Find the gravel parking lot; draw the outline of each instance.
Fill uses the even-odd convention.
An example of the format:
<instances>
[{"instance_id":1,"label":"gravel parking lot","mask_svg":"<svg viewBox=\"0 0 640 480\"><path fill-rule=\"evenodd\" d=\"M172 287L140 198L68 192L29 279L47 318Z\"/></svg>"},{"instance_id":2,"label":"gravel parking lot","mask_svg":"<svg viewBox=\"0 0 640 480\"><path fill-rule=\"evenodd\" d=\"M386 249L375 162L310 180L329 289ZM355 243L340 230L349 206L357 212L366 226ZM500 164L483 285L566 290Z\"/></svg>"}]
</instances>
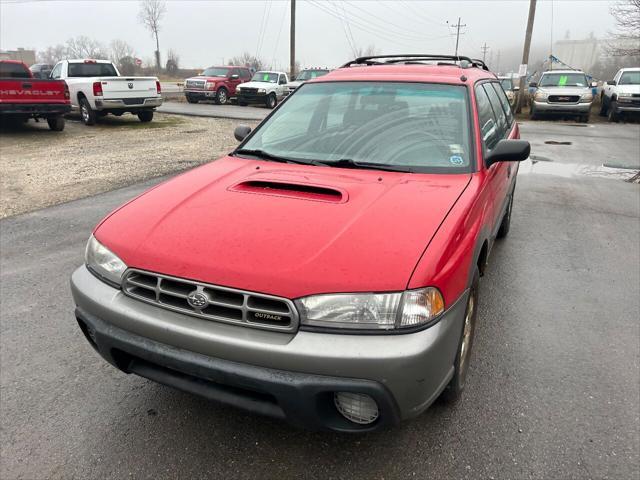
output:
<instances>
[{"instance_id":1,"label":"gravel parking lot","mask_svg":"<svg viewBox=\"0 0 640 480\"><path fill-rule=\"evenodd\" d=\"M237 143L233 136L234 127L240 123L256 125L256 121L185 117L157 113L152 123L143 124L131 114L120 117L107 116L95 127L86 127L76 119L69 119L64 132L51 132L45 122L36 123L32 121L23 126L13 127L6 126L0 130L0 169L3 173L0 183L0 219L99 193L182 170L210 161L231 150Z\"/></svg>"}]
</instances>

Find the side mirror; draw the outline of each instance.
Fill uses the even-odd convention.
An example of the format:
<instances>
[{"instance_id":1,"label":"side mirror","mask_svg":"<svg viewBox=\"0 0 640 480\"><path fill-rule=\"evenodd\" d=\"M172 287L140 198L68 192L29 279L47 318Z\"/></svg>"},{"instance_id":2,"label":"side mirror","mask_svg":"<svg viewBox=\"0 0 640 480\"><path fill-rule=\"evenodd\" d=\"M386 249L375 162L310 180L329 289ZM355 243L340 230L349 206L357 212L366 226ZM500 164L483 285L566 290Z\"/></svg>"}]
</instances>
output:
<instances>
[{"instance_id":1,"label":"side mirror","mask_svg":"<svg viewBox=\"0 0 640 480\"><path fill-rule=\"evenodd\" d=\"M522 161L528 159L530 152L530 145L528 141L522 140L505 140L503 139L498 142L485 159L486 166L488 167L494 163L506 161Z\"/></svg>"},{"instance_id":2,"label":"side mirror","mask_svg":"<svg viewBox=\"0 0 640 480\"><path fill-rule=\"evenodd\" d=\"M529 85L529 87L536 88L538 86L537 82L530 82Z\"/></svg>"},{"instance_id":3,"label":"side mirror","mask_svg":"<svg viewBox=\"0 0 640 480\"><path fill-rule=\"evenodd\" d=\"M615 80L612 80L605 82L609 85L616 85L616 81Z\"/></svg>"},{"instance_id":4,"label":"side mirror","mask_svg":"<svg viewBox=\"0 0 640 480\"><path fill-rule=\"evenodd\" d=\"M591 87L595 88L598 87L598 83L594 81L595 82L591 82Z\"/></svg>"},{"instance_id":5,"label":"side mirror","mask_svg":"<svg viewBox=\"0 0 640 480\"><path fill-rule=\"evenodd\" d=\"M234 74L230 76L230 79L235 80L239 79L239 75L238 74Z\"/></svg>"},{"instance_id":6,"label":"side mirror","mask_svg":"<svg viewBox=\"0 0 640 480\"><path fill-rule=\"evenodd\" d=\"M249 134L251 131L251 127L250 127L246 125L239 125L235 128L234 133L234 137L240 142L244 140Z\"/></svg>"}]
</instances>

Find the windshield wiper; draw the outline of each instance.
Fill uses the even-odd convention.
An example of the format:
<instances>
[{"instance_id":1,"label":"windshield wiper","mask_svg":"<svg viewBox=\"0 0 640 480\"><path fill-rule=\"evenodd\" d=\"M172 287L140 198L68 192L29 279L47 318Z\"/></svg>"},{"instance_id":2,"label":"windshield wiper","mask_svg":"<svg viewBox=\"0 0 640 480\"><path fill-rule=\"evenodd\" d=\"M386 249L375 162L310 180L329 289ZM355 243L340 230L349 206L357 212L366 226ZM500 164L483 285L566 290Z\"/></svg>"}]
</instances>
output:
<instances>
[{"instance_id":1,"label":"windshield wiper","mask_svg":"<svg viewBox=\"0 0 640 480\"><path fill-rule=\"evenodd\" d=\"M234 154L249 155L257 157L261 159L278 162L285 163L291 163L307 165L316 165L320 163L314 161L310 161L298 159L289 158L272 154L260 149L239 149L234 152Z\"/></svg>"},{"instance_id":2,"label":"windshield wiper","mask_svg":"<svg viewBox=\"0 0 640 480\"><path fill-rule=\"evenodd\" d=\"M359 162L349 158L345 158L334 161L318 161L317 163L333 167L348 168L356 168L380 170L385 171L402 172L406 173L412 171L407 167L395 166L369 162Z\"/></svg>"}]
</instances>

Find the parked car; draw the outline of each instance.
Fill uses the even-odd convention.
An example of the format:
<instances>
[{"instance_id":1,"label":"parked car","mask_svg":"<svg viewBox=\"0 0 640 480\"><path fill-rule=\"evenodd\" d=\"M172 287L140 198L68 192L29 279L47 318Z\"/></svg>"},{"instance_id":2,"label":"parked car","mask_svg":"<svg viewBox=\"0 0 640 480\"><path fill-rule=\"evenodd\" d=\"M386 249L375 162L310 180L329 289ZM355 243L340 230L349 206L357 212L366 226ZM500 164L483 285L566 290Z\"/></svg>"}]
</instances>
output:
<instances>
[{"instance_id":1,"label":"parked car","mask_svg":"<svg viewBox=\"0 0 640 480\"><path fill-rule=\"evenodd\" d=\"M306 81L323 76L330 72L330 70L325 68L308 68L310 69L305 69L298 73L294 80L287 83L287 91L285 91L285 96L291 93L303 83Z\"/></svg>"},{"instance_id":2,"label":"parked car","mask_svg":"<svg viewBox=\"0 0 640 480\"><path fill-rule=\"evenodd\" d=\"M33 78L33 74L25 64L19 61L7 60L0 60L0 120L26 122L30 119L45 119L50 129L56 131L62 131L65 126L64 114L68 113L71 109L69 91L64 81Z\"/></svg>"},{"instance_id":3,"label":"parked car","mask_svg":"<svg viewBox=\"0 0 640 480\"><path fill-rule=\"evenodd\" d=\"M34 78L48 79L52 70L53 66L49 64L39 63L41 64L35 64L28 68L32 73Z\"/></svg>"},{"instance_id":4,"label":"parked car","mask_svg":"<svg viewBox=\"0 0 640 480\"><path fill-rule=\"evenodd\" d=\"M253 76L249 82L240 84L236 89L237 95L237 101L239 105L244 106L251 104L263 104L269 108L273 109L279 101L283 99L288 91L287 85L288 81L287 73L274 71L258 71Z\"/></svg>"},{"instance_id":5,"label":"parked car","mask_svg":"<svg viewBox=\"0 0 640 480\"><path fill-rule=\"evenodd\" d=\"M519 128L495 75L470 63L437 65L445 56L400 56L409 63L386 63L387 57L362 57L325 76L305 83L252 132L246 125L235 128L240 145L233 153L161 184L114 211L98 225L88 241L85 264L72 273L71 285L78 323L88 342L109 362L126 373L133 373L229 404L312 428L359 432L375 430L421 414L442 393L451 401L461 396L467 375L479 304L479 283L495 240L509 233L518 163L528 157L530 144L519 139Z\"/></svg>"},{"instance_id":6,"label":"parked car","mask_svg":"<svg viewBox=\"0 0 640 480\"><path fill-rule=\"evenodd\" d=\"M230 66L214 66L206 69L197 76L186 79L184 91L186 99L190 103L197 103L202 100L212 100L217 104L226 104L231 98L236 96L236 88L240 83L248 82L251 78L251 74L248 68L244 67Z\"/></svg>"},{"instance_id":7,"label":"parked car","mask_svg":"<svg viewBox=\"0 0 640 480\"><path fill-rule=\"evenodd\" d=\"M512 108L515 106L516 98L516 93L519 89L519 86L515 86L513 77L499 77L500 83L507 97Z\"/></svg>"},{"instance_id":8,"label":"parked car","mask_svg":"<svg viewBox=\"0 0 640 480\"><path fill-rule=\"evenodd\" d=\"M530 83L530 87L536 89L530 106L530 117L535 120L542 114L555 114L576 116L581 121L588 122L593 98L592 87L584 72L577 70L551 70L543 73L539 81Z\"/></svg>"},{"instance_id":9,"label":"parked car","mask_svg":"<svg viewBox=\"0 0 640 480\"><path fill-rule=\"evenodd\" d=\"M609 81L604 84L601 96L601 106L600 115L607 116L610 122L617 122L623 114L640 112L640 68L623 68L618 71L613 80Z\"/></svg>"},{"instance_id":10,"label":"parked car","mask_svg":"<svg viewBox=\"0 0 640 480\"><path fill-rule=\"evenodd\" d=\"M141 122L150 122L153 118L155 108L162 104L161 89L159 81L156 77L147 77L121 76L114 64L106 60L82 59L63 60L56 64L51 73L52 78L65 80L70 90L72 108L80 112L82 122L86 125L94 125L98 118L111 114L119 116L125 113L131 113L137 115Z\"/></svg>"}]
</instances>

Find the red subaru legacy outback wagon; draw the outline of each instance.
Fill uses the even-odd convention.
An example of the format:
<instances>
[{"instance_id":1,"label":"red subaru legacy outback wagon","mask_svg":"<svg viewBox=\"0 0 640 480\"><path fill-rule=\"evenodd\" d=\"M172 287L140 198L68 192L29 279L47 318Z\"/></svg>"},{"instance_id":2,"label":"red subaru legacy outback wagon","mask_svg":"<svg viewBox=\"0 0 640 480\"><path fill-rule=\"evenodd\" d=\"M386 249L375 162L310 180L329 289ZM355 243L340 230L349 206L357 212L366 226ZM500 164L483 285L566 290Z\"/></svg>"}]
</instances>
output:
<instances>
[{"instance_id":1,"label":"red subaru legacy outback wagon","mask_svg":"<svg viewBox=\"0 0 640 480\"><path fill-rule=\"evenodd\" d=\"M528 158L529 143L522 141L500 81L480 62L468 58L428 55L360 57L323 77L305 83L252 131L242 126L235 129L240 146L229 155L160 184L111 213L95 229L87 244L85 264L74 272L71 283L79 326L98 353L119 369L213 399L311 428L344 431L371 431L418 415L441 395L456 400L465 386L478 309L479 283L495 238L508 235L519 160Z\"/></svg>"}]
</instances>

